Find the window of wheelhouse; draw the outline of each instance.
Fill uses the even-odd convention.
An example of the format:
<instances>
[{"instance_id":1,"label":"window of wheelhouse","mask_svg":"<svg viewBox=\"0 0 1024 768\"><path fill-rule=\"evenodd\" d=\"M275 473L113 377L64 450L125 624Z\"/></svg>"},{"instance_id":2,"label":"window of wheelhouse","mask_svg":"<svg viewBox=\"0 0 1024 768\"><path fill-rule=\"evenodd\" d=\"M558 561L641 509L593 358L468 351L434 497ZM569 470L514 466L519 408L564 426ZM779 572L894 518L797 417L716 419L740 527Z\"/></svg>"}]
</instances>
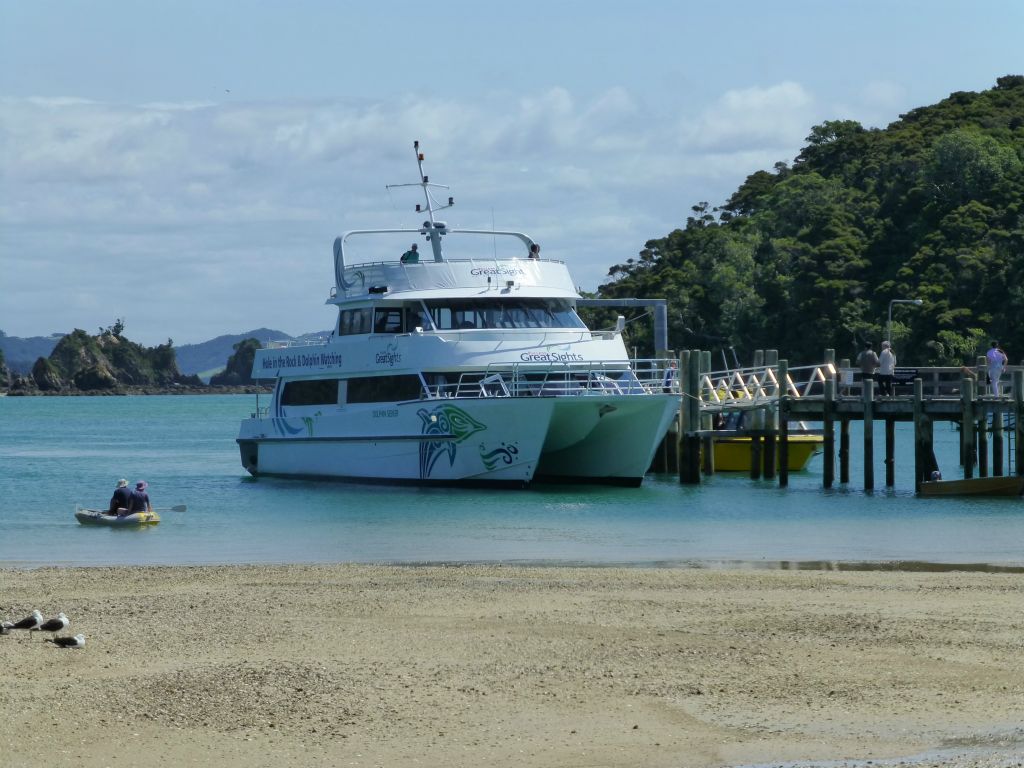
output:
<instances>
[{"instance_id":1,"label":"window of wheelhouse","mask_svg":"<svg viewBox=\"0 0 1024 768\"><path fill-rule=\"evenodd\" d=\"M368 307L353 309L345 309L340 312L339 321L338 332L340 336L348 335L369 334L372 330L372 320L373 314L372 309Z\"/></svg>"},{"instance_id":2,"label":"window of wheelhouse","mask_svg":"<svg viewBox=\"0 0 1024 768\"><path fill-rule=\"evenodd\" d=\"M291 381L284 383L281 399L281 406L288 406L336 405L339 401L339 379L318 379Z\"/></svg>"},{"instance_id":3,"label":"window of wheelhouse","mask_svg":"<svg viewBox=\"0 0 1024 768\"><path fill-rule=\"evenodd\" d=\"M436 327L440 330L475 329L579 328L585 327L568 300L560 299L528 298L524 299L499 299L426 300L425 304Z\"/></svg>"},{"instance_id":4,"label":"window of wheelhouse","mask_svg":"<svg viewBox=\"0 0 1024 768\"><path fill-rule=\"evenodd\" d=\"M379 334L387 333L392 334L403 333L403 310L399 307L377 307L374 311L374 333Z\"/></svg>"},{"instance_id":5,"label":"window of wheelhouse","mask_svg":"<svg viewBox=\"0 0 1024 768\"><path fill-rule=\"evenodd\" d=\"M414 303L410 303L405 306L405 327L407 332L411 332L418 328L427 330L432 329L432 323L431 316L419 301Z\"/></svg>"}]
</instances>

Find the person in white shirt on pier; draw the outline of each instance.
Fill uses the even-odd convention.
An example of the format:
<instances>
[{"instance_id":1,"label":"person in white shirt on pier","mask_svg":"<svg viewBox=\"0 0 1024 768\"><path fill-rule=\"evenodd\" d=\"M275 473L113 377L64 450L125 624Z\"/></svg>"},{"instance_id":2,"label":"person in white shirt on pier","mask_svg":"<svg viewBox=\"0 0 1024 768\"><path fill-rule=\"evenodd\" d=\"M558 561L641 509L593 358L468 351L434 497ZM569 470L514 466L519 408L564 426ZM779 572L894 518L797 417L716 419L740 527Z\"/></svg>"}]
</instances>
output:
<instances>
[{"instance_id":1,"label":"person in white shirt on pier","mask_svg":"<svg viewBox=\"0 0 1024 768\"><path fill-rule=\"evenodd\" d=\"M882 348L879 358L878 379L879 377L879 394L883 396L893 396L893 380L896 363L896 357L892 349L889 341L882 341Z\"/></svg>"}]
</instances>

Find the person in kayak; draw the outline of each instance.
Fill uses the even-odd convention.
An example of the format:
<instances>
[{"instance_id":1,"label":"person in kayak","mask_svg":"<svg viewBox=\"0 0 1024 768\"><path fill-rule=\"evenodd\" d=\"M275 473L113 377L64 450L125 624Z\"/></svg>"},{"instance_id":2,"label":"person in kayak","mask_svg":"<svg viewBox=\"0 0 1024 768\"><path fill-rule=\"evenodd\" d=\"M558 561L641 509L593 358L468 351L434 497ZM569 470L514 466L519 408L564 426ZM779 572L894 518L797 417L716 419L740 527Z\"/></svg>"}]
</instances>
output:
<instances>
[{"instance_id":1,"label":"person in kayak","mask_svg":"<svg viewBox=\"0 0 1024 768\"><path fill-rule=\"evenodd\" d=\"M148 486L146 482L141 480L136 483L135 488L130 494L129 503L126 510L120 516L134 514L140 512L153 512L149 496L146 490Z\"/></svg>"},{"instance_id":2,"label":"person in kayak","mask_svg":"<svg viewBox=\"0 0 1024 768\"><path fill-rule=\"evenodd\" d=\"M128 481L125 479L120 479L112 496L107 514L114 515L121 513L129 507L131 492L128 487Z\"/></svg>"}]
</instances>

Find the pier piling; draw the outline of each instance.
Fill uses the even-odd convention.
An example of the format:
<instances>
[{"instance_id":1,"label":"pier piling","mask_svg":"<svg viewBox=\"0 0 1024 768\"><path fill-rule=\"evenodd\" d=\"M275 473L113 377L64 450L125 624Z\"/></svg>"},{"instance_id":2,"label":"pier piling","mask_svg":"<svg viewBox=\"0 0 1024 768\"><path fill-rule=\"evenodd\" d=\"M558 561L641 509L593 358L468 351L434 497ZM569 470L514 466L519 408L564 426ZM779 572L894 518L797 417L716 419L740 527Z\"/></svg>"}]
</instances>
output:
<instances>
[{"instance_id":1,"label":"pier piling","mask_svg":"<svg viewBox=\"0 0 1024 768\"><path fill-rule=\"evenodd\" d=\"M993 413L992 418L992 472L993 476L1000 476L1004 475L1004 420L1005 418L1003 413Z\"/></svg>"},{"instance_id":2,"label":"pier piling","mask_svg":"<svg viewBox=\"0 0 1024 768\"><path fill-rule=\"evenodd\" d=\"M978 473L980 477L987 477L989 473L989 462L988 449L989 445L986 418L982 415L976 422L976 431L977 439Z\"/></svg>"},{"instance_id":3,"label":"pier piling","mask_svg":"<svg viewBox=\"0 0 1024 768\"><path fill-rule=\"evenodd\" d=\"M850 482L850 419L843 416L840 421L839 461L840 467L840 483L847 484Z\"/></svg>"},{"instance_id":4,"label":"pier piling","mask_svg":"<svg viewBox=\"0 0 1024 768\"><path fill-rule=\"evenodd\" d=\"M895 419L888 417L885 420L885 485L890 488L895 486Z\"/></svg>"},{"instance_id":5,"label":"pier piling","mask_svg":"<svg viewBox=\"0 0 1024 768\"><path fill-rule=\"evenodd\" d=\"M973 478L976 459L975 426L974 407L975 379L965 376L962 380L961 413L962 459L964 478L969 479Z\"/></svg>"},{"instance_id":6,"label":"pier piling","mask_svg":"<svg viewBox=\"0 0 1024 768\"><path fill-rule=\"evenodd\" d=\"M874 446L873 431L874 379L866 378L863 383L863 424L864 490L874 490L874 485L873 446Z\"/></svg>"},{"instance_id":7,"label":"pier piling","mask_svg":"<svg viewBox=\"0 0 1024 768\"><path fill-rule=\"evenodd\" d=\"M778 417L775 408L764 408L762 412L763 425L765 430L763 451L764 455L764 479L774 480L776 476ZM771 349L765 351L765 369L772 369L780 387L784 387L784 380L778 378L778 350Z\"/></svg>"},{"instance_id":8,"label":"pier piling","mask_svg":"<svg viewBox=\"0 0 1024 768\"><path fill-rule=\"evenodd\" d=\"M827 489L832 488L834 481L835 451L834 418L835 379L829 379L824 382L823 423L823 453L824 470L823 486Z\"/></svg>"},{"instance_id":9,"label":"pier piling","mask_svg":"<svg viewBox=\"0 0 1024 768\"><path fill-rule=\"evenodd\" d=\"M788 423L790 414L789 409L790 396L787 389L787 383L789 379L788 360L783 359L778 361L777 374L781 389L779 401L778 427L779 433L778 453L779 483L780 487L788 487L789 437Z\"/></svg>"}]
</instances>

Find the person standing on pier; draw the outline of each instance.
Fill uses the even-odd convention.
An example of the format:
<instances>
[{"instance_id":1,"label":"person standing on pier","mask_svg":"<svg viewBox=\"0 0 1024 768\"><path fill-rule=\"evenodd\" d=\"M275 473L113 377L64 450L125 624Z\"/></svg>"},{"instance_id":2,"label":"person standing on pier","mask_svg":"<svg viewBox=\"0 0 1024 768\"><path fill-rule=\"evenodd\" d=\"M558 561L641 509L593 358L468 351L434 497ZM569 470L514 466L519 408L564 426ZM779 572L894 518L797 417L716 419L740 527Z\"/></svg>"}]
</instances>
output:
<instances>
[{"instance_id":1,"label":"person standing on pier","mask_svg":"<svg viewBox=\"0 0 1024 768\"><path fill-rule=\"evenodd\" d=\"M889 341L882 341L882 348L879 358L878 378L879 380L879 393L883 396L893 396L893 380L896 363L896 358L893 352Z\"/></svg>"},{"instance_id":2,"label":"person standing on pier","mask_svg":"<svg viewBox=\"0 0 1024 768\"><path fill-rule=\"evenodd\" d=\"M986 355L988 367L988 374L991 394L999 397L1001 393L1000 386L1000 379L1004 369L1008 361L1006 354L999 346L997 341L993 340Z\"/></svg>"},{"instance_id":3,"label":"person standing on pier","mask_svg":"<svg viewBox=\"0 0 1024 768\"><path fill-rule=\"evenodd\" d=\"M872 342L866 341L864 344L864 348L859 354L856 361L862 372L862 378L865 382L874 378L875 372L879 365L879 360L878 355L874 352Z\"/></svg>"}]
</instances>

